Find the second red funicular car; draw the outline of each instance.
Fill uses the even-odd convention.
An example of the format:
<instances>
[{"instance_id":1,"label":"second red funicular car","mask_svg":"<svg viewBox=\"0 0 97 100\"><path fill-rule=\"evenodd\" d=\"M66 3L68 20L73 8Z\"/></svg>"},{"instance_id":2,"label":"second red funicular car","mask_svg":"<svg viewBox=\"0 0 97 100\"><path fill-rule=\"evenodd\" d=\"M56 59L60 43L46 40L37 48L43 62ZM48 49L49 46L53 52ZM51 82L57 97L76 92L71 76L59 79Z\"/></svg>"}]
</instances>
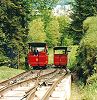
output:
<instances>
[{"instance_id":1,"label":"second red funicular car","mask_svg":"<svg viewBox=\"0 0 97 100\"><path fill-rule=\"evenodd\" d=\"M27 61L28 65L34 68L40 67L44 67L45 68L48 63L48 56L47 51L47 47L46 43L29 43L29 51L27 57Z\"/></svg>"},{"instance_id":2,"label":"second red funicular car","mask_svg":"<svg viewBox=\"0 0 97 100\"><path fill-rule=\"evenodd\" d=\"M67 47L54 47L54 65L57 66L58 66L66 68L68 60L68 54Z\"/></svg>"}]
</instances>

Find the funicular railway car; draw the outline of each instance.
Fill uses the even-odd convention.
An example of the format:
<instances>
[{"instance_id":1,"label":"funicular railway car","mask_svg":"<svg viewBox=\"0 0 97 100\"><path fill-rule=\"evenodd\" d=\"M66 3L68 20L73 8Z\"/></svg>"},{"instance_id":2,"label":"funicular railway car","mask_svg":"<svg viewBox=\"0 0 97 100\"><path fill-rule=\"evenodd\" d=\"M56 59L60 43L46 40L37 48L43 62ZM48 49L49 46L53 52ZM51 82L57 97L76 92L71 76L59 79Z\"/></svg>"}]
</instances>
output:
<instances>
[{"instance_id":1,"label":"funicular railway car","mask_svg":"<svg viewBox=\"0 0 97 100\"><path fill-rule=\"evenodd\" d=\"M27 62L29 66L35 69L36 68L42 67L45 68L48 63L48 56L47 51L47 47L46 43L29 43L29 49L27 57Z\"/></svg>"},{"instance_id":2,"label":"funicular railway car","mask_svg":"<svg viewBox=\"0 0 97 100\"><path fill-rule=\"evenodd\" d=\"M66 68L68 60L68 54L67 47L54 47L53 51L54 49L54 65L58 67L61 67Z\"/></svg>"}]
</instances>

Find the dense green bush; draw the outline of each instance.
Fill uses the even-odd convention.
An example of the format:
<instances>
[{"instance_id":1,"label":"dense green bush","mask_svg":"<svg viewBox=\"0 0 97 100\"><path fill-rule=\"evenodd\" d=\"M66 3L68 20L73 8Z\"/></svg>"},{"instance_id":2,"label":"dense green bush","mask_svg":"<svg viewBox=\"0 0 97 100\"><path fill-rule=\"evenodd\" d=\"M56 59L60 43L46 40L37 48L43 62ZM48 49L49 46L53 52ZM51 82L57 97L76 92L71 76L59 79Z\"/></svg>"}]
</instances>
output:
<instances>
[{"instance_id":1,"label":"dense green bush","mask_svg":"<svg viewBox=\"0 0 97 100\"><path fill-rule=\"evenodd\" d=\"M19 65L20 61L19 61L23 53L23 55L24 55L26 51L27 48L26 47L27 40L28 34L28 24L30 20L31 14L31 9L29 9L33 6L30 6L31 2L27 0L0 0L0 55L1 53L3 57L0 59L0 63L4 56L6 58L10 61L10 66L13 67L19 67ZM18 61L18 65L17 63Z\"/></svg>"},{"instance_id":2,"label":"dense green bush","mask_svg":"<svg viewBox=\"0 0 97 100\"><path fill-rule=\"evenodd\" d=\"M76 58L77 58L77 64L76 71L79 78L80 79L85 83L86 83L87 78L95 72L95 69L97 61L96 56L97 58L97 27L96 29L97 25L97 17L90 17L88 18L84 21L83 26L85 34L85 35L81 41L80 45L78 49L78 54Z\"/></svg>"},{"instance_id":3,"label":"dense green bush","mask_svg":"<svg viewBox=\"0 0 97 100\"><path fill-rule=\"evenodd\" d=\"M88 77L87 82L87 84L90 84L97 83L97 73L94 74L90 77Z\"/></svg>"},{"instance_id":4,"label":"dense green bush","mask_svg":"<svg viewBox=\"0 0 97 100\"><path fill-rule=\"evenodd\" d=\"M97 74L96 74L92 75L92 76L88 78L88 84L85 86L81 88L81 92L82 100L96 100L97 98Z\"/></svg>"}]
</instances>

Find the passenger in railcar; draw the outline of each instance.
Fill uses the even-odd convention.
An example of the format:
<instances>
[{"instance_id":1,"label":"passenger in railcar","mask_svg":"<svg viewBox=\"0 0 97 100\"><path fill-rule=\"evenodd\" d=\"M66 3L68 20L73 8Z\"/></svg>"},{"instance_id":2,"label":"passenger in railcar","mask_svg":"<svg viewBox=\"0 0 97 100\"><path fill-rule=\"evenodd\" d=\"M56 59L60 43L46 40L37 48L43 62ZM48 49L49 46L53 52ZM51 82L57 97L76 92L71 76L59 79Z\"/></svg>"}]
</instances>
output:
<instances>
[{"instance_id":1,"label":"passenger in railcar","mask_svg":"<svg viewBox=\"0 0 97 100\"><path fill-rule=\"evenodd\" d=\"M39 53L37 49L38 48L34 48L34 55L38 55Z\"/></svg>"}]
</instances>

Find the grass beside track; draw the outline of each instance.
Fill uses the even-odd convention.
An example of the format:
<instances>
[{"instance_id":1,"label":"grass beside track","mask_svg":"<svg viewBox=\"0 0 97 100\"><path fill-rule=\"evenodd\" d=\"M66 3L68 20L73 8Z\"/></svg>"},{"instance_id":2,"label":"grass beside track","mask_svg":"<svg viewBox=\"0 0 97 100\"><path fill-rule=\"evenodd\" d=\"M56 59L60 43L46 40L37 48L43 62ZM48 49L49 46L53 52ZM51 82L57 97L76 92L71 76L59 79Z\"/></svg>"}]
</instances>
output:
<instances>
[{"instance_id":1,"label":"grass beside track","mask_svg":"<svg viewBox=\"0 0 97 100\"><path fill-rule=\"evenodd\" d=\"M81 92L80 88L75 84L77 83L72 83L71 92L71 96L70 100L82 100L81 96Z\"/></svg>"},{"instance_id":2,"label":"grass beside track","mask_svg":"<svg viewBox=\"0 0 97 100\"><path fill-rule=\"evenodd\" d=\"M5 66L1 66L3 67L0 67L0 82L1 82L12 77L21 73L25 71L23 70L11 68Z\"/></svg>"},{"instance_id":3,"label":"grass beside track","mask_svg":"<svg viewBox=\"0 0 97 100\"><path fill-rule=\"evenodd\" d=\"M77 85L76 83L72 83L72 87L71 96L70 100L97 100L97 81L91 84L85 85L87 86Z\"/></svg>"},{"instance_id":4,"label":"grass beside track","mask_svg":"<svg viewBox=\"0 0 97 100\"><path fill-rule=\"evenodd\" d=\"M79 80L80 81L76 81L72 82L72 89L71 93L72 91L71 95L71 99L69 100L97 100L97 73L94 74L89 77L88 76L87 84L85 85Z\"/></svg>"}]
</instances>

